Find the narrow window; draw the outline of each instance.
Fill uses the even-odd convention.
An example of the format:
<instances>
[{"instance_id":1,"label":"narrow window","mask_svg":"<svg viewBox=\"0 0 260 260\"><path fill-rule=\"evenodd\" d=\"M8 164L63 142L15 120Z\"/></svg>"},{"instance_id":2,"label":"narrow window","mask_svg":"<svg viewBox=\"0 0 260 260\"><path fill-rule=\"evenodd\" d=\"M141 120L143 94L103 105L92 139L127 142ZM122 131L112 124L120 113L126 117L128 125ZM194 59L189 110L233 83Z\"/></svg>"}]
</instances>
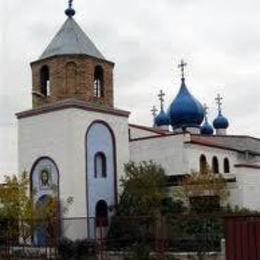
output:
<instances>
[{"instance_id":1,"label":"narrow window","mask_svg":"<svg viewBox=\"0 0 260 260\"><path fill-rule=\"evenodd\" d=\"M96 205L96 226L99 227L104 227L108 226L108 208L107 204L104 200L100 200Z\"/></svg>"},{"instance_id":2,"label":"narrow window","mask_svg":"<svg viewBox=\"0 0 260 260\"><path fill-rule=\"evenodd\" d=\"M206 156L202 154L200 157L200 173L201 173L205 174L207 170L207 163Z\"/></svg>"},{"instance_id":3,"label":"narrow window","mask_svg":"<svg viewBox=\"0 0 260 260\"><path fill-rule=\"evenodd\" d=\"M230 173L230 166L228 158L225 158L224 161L224 173Z\"/></svg>"},{"instance_id":4,"label":"narrow window","mask_svg":"<svg viewBox=\"0 0 260 260\"><path fill-rule=\"evenodd\" d=\"M46 97L50 95L50 79L49 70L48 66L43 66L40 71L40 79L41 87L40 91L42 95L43 94Z\"/></svg>"},{"instance_id":5,"label":"narrow window","mask_svg":"<svg viewBox=\"0 0 260 260\"><path fill-rule=\"evenodd\" d=\"M94 78L94 96L98 98L104 97L104 81L103 70L101 66L97 66L95 67Z\"/></svg>"},{"instance_id":6,"label":"narrow window","mask_svg":"<svg viewBox=\"0 0 260 260\"><path fill-rule=\"evenodd\" d=\"M104 178L107 176L106 169L107 171L106 162L106 157L104 153L100 152L97 152L94 158L95 177L96 178Z\"/></svg>"},{"instance_id":7,"label":"narrow window","mask_svg":"<svg viewBox=\"0 0 260 260\"><path fill-rule=\"evenodd\" d=\"M212 169L213 173L219 173L219 165L218 160L216 156L214 156L212 160Z\"/></svg>"}]
</instances>

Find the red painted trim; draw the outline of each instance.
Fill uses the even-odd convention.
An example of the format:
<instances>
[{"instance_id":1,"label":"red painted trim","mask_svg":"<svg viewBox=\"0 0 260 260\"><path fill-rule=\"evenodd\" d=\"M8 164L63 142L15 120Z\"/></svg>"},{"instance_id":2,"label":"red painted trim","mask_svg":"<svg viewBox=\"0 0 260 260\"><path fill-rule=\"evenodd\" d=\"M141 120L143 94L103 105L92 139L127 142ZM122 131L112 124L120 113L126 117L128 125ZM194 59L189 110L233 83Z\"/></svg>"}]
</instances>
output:
<instances>
[{"instance_id":1,"label":"red painted trim","mask_svg":"<svg viewBox=\"0 0 260 260\"><path fill-rule=\"evenodd\" d=\"M163 138L175 136L180 135L185 135L188 133L170 133L170 134L150 136L137 138L131 139L130 142L134 142L139 141L146 140L159 138Z\"/></svg>"},{"instance_id":2,"label":"red painted trim","mask_svg":"<svg viewBox=\"0 0 260 260\"><path fill-rule=\"evenodd\" d=\"M196 141L193 140L185 142L187 144L192 144L204 146L216 148L221 149L233 151L241 153L245 152L237 149L236 149L224 146L222 146L217 144L209 143L200 141Z\"/></svg>"},{"instance_id":3,"label":"red painted trim","mask_svg":"<svg viewBox=\"0 0 260 260\"><path fill-rule=\"evenodd\" d=\"M129 124L129 127L131 127L147 131L162 135L164 135L170 133L169 131L165 130L155 129L155 128L139 125L133 124Z\"/></svg>"},{"instance_id":4,"label":"red painted trim","mask_svg":"<svg viewBox=\"0 0 260 260\"><path fill-rule=\"evenodd\" d=\"M228 146L223 145L218 143L219 140L218 137L223 138L227 138L231 139L234 138L233 141L235 138L252 139L250 140L260 141L260 139L252 138L254 137L244 136L237 136L233 135L225 136L227 135L219 136L211 136L207 137L199 135L192 134L191 137L191 143L194 143L218 148L223 149L233 150L234 151L243 153L248 152L249 154L256 155L260 156L260 153L253 151L245 149L245 150ZM238 140L237 140L238 142L240 141Z\"/></svg>"},{"instance_id":5,"label":"red painted trim","mask_svg":"<svg viewBox=\"0 0 260 260\"><path fill-rule=\"evenodd\" d=\"M89 199L88 180L88 176L87 153L87 137L89 132L91 128L94 124L102 124L106 127L107 127L110 133L112 138L113 150L113 154L114 174L114 185L115 195L114 193L115 205L119 204L118 203L118 199L117 180L117 151L116 140L115 135L111 127L107 122L100 120L94 120L88 127L85 137L85 161L86 181L86 187L87 213L87 217L89 220ZM89 236L89 222L87 223L88 229L88 238Z\"/></svg>"},{"instance_id":6,"label":"red painted trim","mask_svg":"<svg viewBox=\"0 0 260 260\"><path fill-rule=\"evenodd\" d=\"M249 168L256 169L260 169L260 165L256 165L244 164L238 164L234 165L234 167L239 168Z\"/></svg>"},{"instance_id":7,"label":"red painted trim","mask_svg":"<svg viewBox=\"0 0 260 260\"><path fill-rule=\"evenodd\" d=\"M213 135L206 138L212 138L212 139L216 138L216 139L220 137L223 138L244 138L242 139L247 138L252 139L258 141L260 141L260 138L258 138L246 135ZM192 134L192 136L202 137L201 135L197 134Z\"/></svg>"},{"instance_id":8,"label":"red painted trim","mask_svg":"<svg viewBox=\"0 0 260 260\"><path fill-rule=\"evenodd\" d=\"M16 114L16 115L18 119L30 117L52 112L71 108L75 108L84 110L89 111L98 112L113 115L124 117L129 117L130 112L111 108L94 106L94 105L87 102L74 99L67 99L65 100L56 102L48 105L22 112Z\"/></svg>"}]
</instances>

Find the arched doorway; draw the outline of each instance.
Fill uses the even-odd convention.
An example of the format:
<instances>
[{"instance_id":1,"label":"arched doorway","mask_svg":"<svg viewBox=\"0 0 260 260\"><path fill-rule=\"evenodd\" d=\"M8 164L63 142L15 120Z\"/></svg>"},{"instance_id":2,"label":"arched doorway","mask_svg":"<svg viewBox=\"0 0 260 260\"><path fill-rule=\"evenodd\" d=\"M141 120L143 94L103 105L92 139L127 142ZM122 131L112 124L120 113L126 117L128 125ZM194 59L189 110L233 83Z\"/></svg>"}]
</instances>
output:
<instances>
[{"instance_id":1,"label":"arched doorway","mask_svg":"<svg viewBox=\"0 0 260 260\"><path fill-rule=\"evenodd\" d=\"M101 200L97 202L96 207L96 226L99 227L107 227L108 225L108 208L107 203L103 200Z\"/></svg>"},{"instance_id":2,"label":"arched doorway","mask_svg":"<svg viewBox=\"0 0 260 260\"><path fill-rule=\"evenodd\" d=\"M39 246L53 245L55 240L58 236L59 230L57 223L58 212L58 208L55 199L48 195L42 195L38 200L36 204L36 209L38 213L38 215L43 218L39 218L36 224L37 225L36 232L36 244Z\"/></svg>"}]
</instances>

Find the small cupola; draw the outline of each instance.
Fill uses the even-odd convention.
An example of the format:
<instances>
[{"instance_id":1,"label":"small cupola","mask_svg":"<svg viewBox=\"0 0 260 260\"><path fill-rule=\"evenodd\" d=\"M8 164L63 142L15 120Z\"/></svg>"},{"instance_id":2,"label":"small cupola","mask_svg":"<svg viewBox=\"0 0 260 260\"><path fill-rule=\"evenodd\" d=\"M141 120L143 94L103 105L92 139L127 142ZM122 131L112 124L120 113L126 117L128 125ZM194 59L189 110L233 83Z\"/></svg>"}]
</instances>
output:
<instances>
[{"instance_id":1,"label":"small cupola","mask_svg":"<svg viewBox=\"0 0 260 260\"><path fill-rule=\"evenodd\" d=\"M218 94L215 100L216 100L218 107L218 114L216 118L214 119L213 124L213 125L216 130L216 134L219 135L226 135L227 133L227 129L229 126L229 122L227 118L222 115L222 102L223 98Z\"/></svg>"},{"instance_id":2,"label":"small cupola","mask_svg":"<svg viewBox=\"0 0 260 260\"><path fill-rule=\"evenodd\" d=\"M161 89L160 92L158 96L159 97L160 105L160 110L159 114L155 117L154 122L155 127L165 130L169 130L169 119L167 114L164 110L164 98L165 94Z\"/></svg>"},{"instance_id":3,"label":"small cupola","mask_svg":"<svg viewBox=\"0 0 260 260\"><path fill-rule=\"evenodd\" d=\"M204 118L204 111L203 107L199 101L190 93L186 85L185 81L184 72L184 67L187 65L183 60L179 66L182 72L181 85L180 89L177 95L171 104L168 110L168 115L169 119L174 131L190 131L195 133L199 133L200 127L202 122Z\"/></svg>"},{"instance_id":4,"label":"small cupola","mask_svg":"<svg viewBox=\"0 0 260 260\"><path fill-rule=\"evenodd\" d=\"M107 60L74 19L76 12L72 6L72 0L70 0L68 8L64 11L67 17L66 21L39 58L39 59L31 63L33 83L33 108L66 99L78 99L92 104L98 106L113 107L113 73L114 63Z\"/></svg>"},{"instance_id":5,"label":"small cupola","mask_svg":"<svg viewBox=\"0 0 260 260\"><path fill-rule=\"evenodd\" d=\"M203 126L202 124L200 131L201 135L213 135L214 131L213 127L211 125L208 121L208 109L209 109L207 105L205 103L204 108L204 114L205 114Z\"/></svg>"}]
</instances>

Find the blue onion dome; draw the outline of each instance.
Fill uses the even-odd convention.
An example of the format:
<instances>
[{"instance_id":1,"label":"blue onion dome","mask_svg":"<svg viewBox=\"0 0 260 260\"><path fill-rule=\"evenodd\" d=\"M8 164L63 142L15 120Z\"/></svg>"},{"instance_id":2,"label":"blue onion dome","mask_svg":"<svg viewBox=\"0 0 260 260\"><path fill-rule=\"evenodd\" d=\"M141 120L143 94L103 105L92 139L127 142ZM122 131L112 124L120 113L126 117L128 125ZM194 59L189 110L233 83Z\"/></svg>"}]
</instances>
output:
<instances>
[{"instance_id":1,"label":"blue onion dome","mask_svg":"<svg viewBox=\"0 0 260 260\"><path fill-rule=\"evenodd\" d=\"M182 78L181 87L179 91L179 92L174 100L171 104L168 110L168 116L173 129L182 128L184 129L188 127L194 127L199 128L204 118L204 109L200 102L194 97L193 97L189 91L186 86L184 77Z\"/></svg>"},{"instance_id":2,"label":"blue onion dome","mask_svg":"<svg viewBox=\"0 0 260 260\"><path fill-rule=\"evenodd\" d=\"M205 121L200 130L200 133L203 135L213 135L214 131L213 127L207 122L209 121Z\"/></svg>"},{"instance_id":3,"label":"blue onion dome","mask_svg":"<svg viewBox=\"0 0 260 260\"><path fill-rule=\"evenodd\" d=\"M226 117L224 117L220 112L217 117L213 122L213 125L215 129L227 129L229 125L229 123Z\"/></svg>"},{"instance_id":4,"label":"blue onion dome","mask_svg":"<svg viewBox=\"0 0 260 260\"><path fill-rule=\"evenodd\" d=\"M169 120L168 116L162 108L160 112L155 118L155 125L158 126L168 126L169 124Z\"/></svg>"}]
</instances>

